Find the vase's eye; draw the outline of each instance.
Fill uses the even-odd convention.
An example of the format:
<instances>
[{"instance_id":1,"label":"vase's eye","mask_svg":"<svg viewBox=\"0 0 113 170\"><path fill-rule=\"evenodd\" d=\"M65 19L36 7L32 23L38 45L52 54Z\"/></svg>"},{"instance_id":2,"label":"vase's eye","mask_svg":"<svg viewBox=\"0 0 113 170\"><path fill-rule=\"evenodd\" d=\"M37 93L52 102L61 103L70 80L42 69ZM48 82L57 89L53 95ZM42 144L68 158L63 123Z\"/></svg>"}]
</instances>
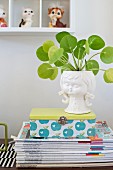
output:
<instances>
[{"instance_id":1,"label":"vase's eye","mask_svg":"<svg viewBox=\"0 0 113 170\"><path fill-rule=\"evenodd\" d=\"M81 87L79 86L81 85L77 85L77 84L72 87L77 88Z\"/></svg>"},{"instance_id":2,"label":"vase's eye","mask_svg":"<svg viewBox=\"0 0 113 170\"><path fill-rule=\"evenodd\" d=\"M30 12L33 13L33 11Z\"/></svg>"},{"instance_id":3,"label":"vase's eye","mask_svg":"<svg viewBox=\"0 0 113 170\"><path fill-rule=\"evenodd\" d=\"M24 12L25 13L27 13L26 9Z\"/></svg>"},{"instance_id":4,"label":"vase's eye","mask_svg":"<svg viewBox=\"0 0 113 170\"><path fill-rule=\"evenodd\" d=\"M54 10L53 12L52 10L52 14L55 14Z\"/></svg>"},{"instance_id":5,"label":"vase's eye","mask_svg":"<svg viewBox=\"0 0 113 170\"><path fill-rule=\"evenodd\" d=\"M3 12L3 15L5 15L5 12Z\"/></svg>"}]
</instances>

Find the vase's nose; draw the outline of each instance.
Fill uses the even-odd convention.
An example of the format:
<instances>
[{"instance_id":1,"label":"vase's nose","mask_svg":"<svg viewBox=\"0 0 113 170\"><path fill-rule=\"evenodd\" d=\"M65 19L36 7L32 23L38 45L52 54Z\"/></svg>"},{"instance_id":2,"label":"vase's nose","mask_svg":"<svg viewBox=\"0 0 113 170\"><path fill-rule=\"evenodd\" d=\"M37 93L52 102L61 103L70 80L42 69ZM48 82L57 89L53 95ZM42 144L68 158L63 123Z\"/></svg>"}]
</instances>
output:
<instances>
[{"instance_id":1,"label":"vase's nose","mask_svg":"<svg viewBox=\"0 0 113 170\"><path fill-rule=\"evenodd\" d=\"M69 91L72 91L72 86L70 84L69 89Z\"/></svg>"}]
</instances>

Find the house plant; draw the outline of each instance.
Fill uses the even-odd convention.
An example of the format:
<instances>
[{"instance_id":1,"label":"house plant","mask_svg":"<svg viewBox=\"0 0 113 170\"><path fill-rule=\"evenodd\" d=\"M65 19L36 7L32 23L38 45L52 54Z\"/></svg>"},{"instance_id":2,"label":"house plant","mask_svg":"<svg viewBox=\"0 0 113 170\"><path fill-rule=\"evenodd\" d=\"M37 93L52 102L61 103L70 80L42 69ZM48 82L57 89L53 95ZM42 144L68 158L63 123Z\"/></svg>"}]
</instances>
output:
<instances>
[{"instance_id":1,"label":"house plant","mask_svg":"<svg viewBox=\"0 0 113 170\"><path fill-rule=\"evenodd\" d=\"M60 83L61 85L61 89L62 89L60 93L61 94L65 97L64 103L68 103L68 107L64 110L69 113L80 114L87 113L91 111L90 107L91 103L89 102L90 98L93 98L93 92L95 88L95 77L98 73L99 71L103 71L103 77L105 82L108 83L113 83L113 68L110 68L106 70L100 67L100 66L97 59L94 58L98 55L100 59L104 64L109 64L113 63L113 47L109 46L105 47L105 42L100 36L96 35L92 35L86 40L87 39L82 39L78 41L76 37L67 32L61 32L56 35L56 39L59 44L59 47L55 45L54 41L49 40L45 41L42 46L37 49L36 54L39 60L40 60L44 63L39 66L37 71L40 78L53 80L56 78L58 74L58 70L62 71L61 72L61 79ZM92 51L97 53L91 54Z\"/></svg>"}]
</instances>

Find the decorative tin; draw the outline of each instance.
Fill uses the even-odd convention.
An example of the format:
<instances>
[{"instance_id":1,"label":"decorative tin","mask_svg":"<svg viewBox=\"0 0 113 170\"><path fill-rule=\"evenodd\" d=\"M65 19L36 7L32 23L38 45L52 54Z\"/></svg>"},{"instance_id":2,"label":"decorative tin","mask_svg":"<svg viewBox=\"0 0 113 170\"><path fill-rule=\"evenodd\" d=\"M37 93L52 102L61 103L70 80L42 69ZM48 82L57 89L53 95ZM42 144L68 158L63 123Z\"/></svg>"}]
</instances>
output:
<instances>
[{"instance_id":1,"label":"decorative tin","mask_svg":"<svg viewBox=\"0 0 113 170\"><path fill-rule=\"evenodd\" d=\"M39 108L33 108L30 114L30 134L31 138L35 137L41 137L48 138L46 137L59 138L61 137L65 138L74 137L81 138L85 138L89 136L95 136L95 128L96 116L95 114L91 112L86 114L78 115L71 114L64 112L64 110L63 109L49 108L43 108L45 109Z\"/></svg>"}]
</instances>

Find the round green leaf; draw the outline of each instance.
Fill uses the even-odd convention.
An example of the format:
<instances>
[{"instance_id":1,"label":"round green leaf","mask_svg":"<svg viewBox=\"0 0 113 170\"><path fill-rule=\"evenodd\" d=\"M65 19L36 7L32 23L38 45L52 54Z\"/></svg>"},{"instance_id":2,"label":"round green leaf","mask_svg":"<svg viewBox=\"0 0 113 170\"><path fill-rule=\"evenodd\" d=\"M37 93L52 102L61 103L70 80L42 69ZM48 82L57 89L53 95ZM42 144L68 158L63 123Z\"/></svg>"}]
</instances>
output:
<instances>
[{"instance_id":1,"label":"round green leaf","mask_svg":"<svg viewBox=\"0 0 113 170\"><path fill-rule=\"evenodd\" d=\"M40 78L47 79L51 77L54 71L53 70L51 65L47 63L42 63L44 64L40 65L37 71Z\"/></svg>"},{"instance_id":2,"label":"round green leaf","mask_svg":"<svg viewBox=\"0 0 113 170\"><path fill-rule=\"evenodd\" d=\"M105 42L104 41L101 37L96 35L93 35L88 38L89 47L94 50L98 50L103 48L105 46Z\"/></svg>"},{"instance_id":3,"label":"round green leaf","mask_svg":"<svg viewBox=\"0 0 113 170\"><path fill-rule=\"evenodd\" d=\"M71 53L74 48L75 48L77 44L77 40L76 37L69 35L67 35L63 37L60 43L60 47L63 48L65 52Z\"/></svg>"},{"instance_id":4,"label":"round green leaf","mask_svg":"<svg viewBox=\"0 0 113 170\"><path fill-rule=\"evenodd\" d=\"M105 64L109 64L113 63L113 47L107 47L103 49L100 55L100 57L103 63L104 62Z\"/></svg>"},{"instance_id":5,"label":"round green leaf","mask_svg":"<svg viewBox=\"0 0 113 170\"><path fill-rule=\"evenodd\" d=\"M105 72L104 73L103 77L105 82L107 83L111 83L110 82L107 78Z\"/></svg>"},{"instance_id":6,"label":"round green leaf","mask_svg":"<svg viewBox=\"0 0 113 170\"><path fill-rule=\"evenodd\" d=\"M111 68L107 70L104 72L104 79L106 83L113 83L113 68Z\"/></svg>"},{"instance_id":7,"label":"round green leaf","mask_svg":"<svg viewBox=\"0 0 113 170\"><path fill-rule=\"evenodd\" d=\"M48 53L50 47L54 46L54 42L50 40L46 40L48 41L44 42L43 46L43 50L47 53Z\"/></svg>"},{"instance_id":8,"label":"round green leaf","mask_svg":"<svg viewBox=\"0 0 113 170\"><path fill-rule=\"evenodd\" d=\"M87 40L83 39L79 41L78 40L77 45L79 47L83 47L85 45L86 41Z\"/></svg>"},{"instance_id":9,"label":"round green leaf","mask_svg":"<svg viewBox=\"0 0 113 170\"><path fill-rule=\"evenodd\" d=\"M89 60L88 62L87 60L86 70L88 70L89 72L89 70L93 72L95 76L96 74L97 76L97 74L99 71L99 65L97 61L95 60Z\"/></svg>"},{"instance_id":10,"label":"round green leaf","mask_svg":"<svg viewBox=\"0 0 113 170\"><path fill-rule=\"evenodd\" d=\"M64 52L63 55L60 60L63 60L63 62L58 60L54 63L56 67L60 67L67 63L69 58L68 54Z\"/></svg>"},{"instance_id":11,"label":"round green leaf","mask_svg":"<svg viewBox=\"0 0 113 170\"><path fill-rule=\"evenodd\" d=\"M85 48L83 47L77 47L74 52L74 54L76 58L82 60L80 59L84 58L85 54L86 56Z\"/></svg>"},{"instance_id":12,"label":"round green leaf","mask_svg":"<svg viewBox=\"0 0 113 170\"><path fill-rule=\"evenodd\" d=\"M53 67L53 73L50 78L52 80L53 80L57 77L58 73L58 68L57 67Z\"/></svg>"},{"instance_id":13,"label":"round green leaf","mask_svg":"<svg viewBox=\"0 0 113 170\"><path fill-rule=\"evenodd\" d=\"M70 33L65 31L61 32L60 31L57 35L56 33L56 38L59 43L60 43L60 42L64 36L69 35L70 35Z\"/></svg>"},{"instance_id":14,"label":"round green leaf","mask_svg":"<svg viewBox=\"0 0 113 170\"><path fill-rule=\"evenodd\" d=\"M52 64L56 62L58 60L63 56L63 52L64 52L63 48L58 48L60 49L54 50L54 53L50 48L49 54L50 52L51 51L52 51L51 55L49 55L49 63Z\"/></svg>"},{"instance_id":15,"label":"round green leaf","mask_svg":"<svg viewBox=\"0 0 113 170\"><path fill-rule=\"evenodd\" d=\"M48 54L49 60L54 54L56 50L57 52L58 47L57 46L54 46L50 47L50 48L48 52Z\"/></svg>"},{"instance_id":16,"label":"round green leaf","mask_svg":"<svg viewBox=\"0 0 113 170\"><path fill-rule=\"evenodd\" d=\"M38 48L36 52L36 54L39 60L44 61L48 61L49 59L48 54L44 52L43 47L42 46Z\"/></svg>"}]
</instances>

